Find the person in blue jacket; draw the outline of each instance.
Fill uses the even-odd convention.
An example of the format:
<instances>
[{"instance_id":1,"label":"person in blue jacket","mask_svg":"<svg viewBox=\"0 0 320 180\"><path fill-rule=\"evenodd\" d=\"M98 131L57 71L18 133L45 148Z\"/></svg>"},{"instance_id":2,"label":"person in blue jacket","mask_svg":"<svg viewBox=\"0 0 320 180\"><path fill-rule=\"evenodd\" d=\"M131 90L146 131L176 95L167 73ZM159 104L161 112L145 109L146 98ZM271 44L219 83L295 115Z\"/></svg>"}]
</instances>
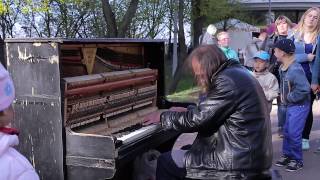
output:
<instances>
[{"instance_id":1,"label":"person in blue jacket","mask_svg":"<svg viewBox=\"0 0 320 180\"><path fill-rule=\"evenodd\" d=\"M296 62L300 63L304 70L306 76L308 80L311 85L312 90L310 94L311 95L310 108L311 106L305 125L302 138L303 136L302 149L307 151L310 147L309 142L309 138L312 127L313 121L313 117L312 106L314 101L316 97L316 93L319 91L320 63L320 45L317 43L320 43L320 39L319 35L320 31L320 8L314 7L309 9L304 13L299 22L294 32L289 38L293 40L295 44L296 48L295 54L296 58Z\"/></svg>"},{"instance_id":2,"label":"person in blue jacket","mask_svg":"<svg viewBox=\"0 0 320 180\"><path fill-rule=\"evenodd\" d=\"M281 61L282 65L281 65L279 70L280 80L280 95L281 103L286 106L286 119L284 127L284 135L282 151L283 155L276 163L275 165L282 167L282 166L286 166L286 171L296 171L302 169L303 165L302 148L302 133L304 126L310 107L310 85L308 81L300 64L296 63L294 54L295 50L295 46L292 40L288 39L279 40L275 45L274 53L278 61Z\"/></svg>"}]
</instances>

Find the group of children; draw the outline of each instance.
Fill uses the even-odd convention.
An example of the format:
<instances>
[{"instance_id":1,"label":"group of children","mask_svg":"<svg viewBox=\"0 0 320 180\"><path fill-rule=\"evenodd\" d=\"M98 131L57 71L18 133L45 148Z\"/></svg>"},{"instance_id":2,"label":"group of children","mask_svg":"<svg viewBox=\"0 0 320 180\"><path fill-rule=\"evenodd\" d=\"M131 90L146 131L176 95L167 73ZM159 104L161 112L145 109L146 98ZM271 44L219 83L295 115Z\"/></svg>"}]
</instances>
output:
<instances>
[{"instance_id":1,"label":"group of children","mask_svg":"<svg viewBox=\"0 0 320 180\"><path fill-rule=\"evenodd\" d=\"M268 109L271 113L272 101L280 95L281 104L286 108L282 115L285 119L285 123L283 129L283 156L276 163L277 166L285 166L287 171L295 171L301 169L303 166L302 151L302 134L307 116L310 108L310 85L305 75L302 67L299 63L295 62L295 45L293 41L289 39L283 39L274 44L274 54L281 65L279 71L280 78L279 85L277 79L273 74L268 71L268 61L270 57L268 53L264 51L258 51L254 57L253 75L256 77L263 89L266 97L269 102ZM280 89L278 88L280 83Z\"/></svg>"}]
</instances>

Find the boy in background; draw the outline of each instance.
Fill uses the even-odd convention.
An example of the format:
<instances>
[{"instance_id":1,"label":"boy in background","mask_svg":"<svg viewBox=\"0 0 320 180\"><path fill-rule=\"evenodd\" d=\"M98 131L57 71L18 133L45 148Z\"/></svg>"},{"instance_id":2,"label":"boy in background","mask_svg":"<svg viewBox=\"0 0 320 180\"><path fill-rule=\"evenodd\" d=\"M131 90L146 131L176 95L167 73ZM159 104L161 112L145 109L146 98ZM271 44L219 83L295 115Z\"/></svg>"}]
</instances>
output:
<instances>
[{"instance_id":1,"label":"boy in background","mask_svg":"<svg viewBox=\"0 0 320 180\"><path fill-rule=\"evenodd\" d=\"M19 142L17 134L18 134L17 130L9 127L10 124L13 119L14 115L13 109L11 105L14 99L14 93L15 93L13 84L8 72L4 68L0 63L0 167L1 171L0 176L0 180L40 180L37 174L32 166L26 158L13 148L14 146L18 145Z\"/></svg>"},{"instance_id":2,"label":"boy in background","mask_svg":"<svg viewBox=\"0 0 320 180\"><path fill-rule=\"evenodd\" d=\"M294 54L295 50L295 46L293 41L289 39L282 39L275 44L274 49L274 54L278 60L282 63L279 70L280 78L280 95L281 103L286 106L286 119L284 127L284 135L282 151L283 149L283 156L276 162L275 166L286 166L286 171L296 171L302 169L303 165L302 148L302 133L306 119L308 115L310 107L310 85L308 81L300 64L295 62L295 58Z\"/></svg>"},{"instance_id":3,"label":"boy in background","mask_svg":"<svg viewBox=\"0 0 320 180\"><path fill-rule=\"evenodd\" d=\"M263 89L265 95L268 102L268 107L269 115L272 109L272 101L276 98L278 97L279 91L279 86L277 78L271 73L269 72L268 67L268 62L270 58L270 55L265 51L259 51L253 56L254 62L254 69L253 74L254 76L258 81Z\"/></svg>"}]
</instances>

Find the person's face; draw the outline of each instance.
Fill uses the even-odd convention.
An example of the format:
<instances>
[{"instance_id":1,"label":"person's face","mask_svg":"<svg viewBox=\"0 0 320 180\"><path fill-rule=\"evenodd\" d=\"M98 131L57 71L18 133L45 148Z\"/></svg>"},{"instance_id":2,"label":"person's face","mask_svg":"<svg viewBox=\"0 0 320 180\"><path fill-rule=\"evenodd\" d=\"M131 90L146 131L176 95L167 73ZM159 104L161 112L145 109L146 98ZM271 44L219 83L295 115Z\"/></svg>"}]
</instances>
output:
<instances>
[{"instance_id":1,"label":"person's face","mask_svg":"<svg viewBox=\"0 0 320 180\"><path fill-rule=\"evenodd\" d=\"M265 71L265 70L267 66L267 65L266 61L262 60L257 58L256 60L255 58L254 65L254 70L257 72L261 72Z\"/></svg>"},{"instance_id":2,"label":"person's face","mask_svg":"<svg viewBox=\"0 0 320 180\"><path fill-rule=\"evenodd\" d=\"M12 106L10 106L4 110L0 112L0 127L6 126L10 124L14 117L14 112Z\"/></svg>"},{"instance_id":3,"label":"person's face","mask_svg":"<svg viewBox=\"0 0 320 180\"><path fill-rule=\"evenodd\" d=\"M277 61L282 62L284 62L282 60L285 54L283 51L277 48L276 49L275 47L274 52L275 57L276 55Z\"/></svg>"},{"instance_id":4,"label":"person's face","mask_svg":"<svg viewBox=\"0 0 320 180\"><path fill-rule=\"evenodd\" d=\"M205 81L204 78L205 74L202 70L201 65L198 60L199 59L193 58L191 62L192 64L192 69L196 79L197 79L199 85L203 86L205 85Z\"/></svg>"},{"instance_id":5,"label":"person's face","mask_svg":"<svg viewBox=\"0 0 320 180\"><path fill-rule=\"evenodd\" d=\"M319 18L319 13L318 15L317 11L313 11L309 12L306 16L304 20L304 23L307 27L314 28L317 26Z\"/></svg>"},{"instance_id":6,"label":"person's face","mask_svg":"<svg viewBox=\"0 0 320 180\"><path fill-rule=\"evenodd\" d=\"M278 31L279 34L282 35L287 35L288 31L288 25L286 21L281 21L280 24L279 23L276 27Z\"/></svg>"},{"instance_id":7,"label":"person's face","mask_svg":"<svg viewBox=\"0 0 320 180\"><path fill-rule=\"evenodd\" d=\"M230 39L228 34L223 34L219 36L218 40L218 44L222 47L229 47Z\"/></svg>"}]
</instances>

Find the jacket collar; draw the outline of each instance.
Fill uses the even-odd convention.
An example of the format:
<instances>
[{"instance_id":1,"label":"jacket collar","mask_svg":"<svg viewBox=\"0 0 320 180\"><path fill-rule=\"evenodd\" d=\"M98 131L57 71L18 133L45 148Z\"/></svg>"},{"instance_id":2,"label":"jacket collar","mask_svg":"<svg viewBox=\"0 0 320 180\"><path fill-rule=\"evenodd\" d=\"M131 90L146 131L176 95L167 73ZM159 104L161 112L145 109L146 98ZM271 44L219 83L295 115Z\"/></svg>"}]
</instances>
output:
<instances>
[{"instance_id":1,"label":"jacket collar","mask_svg":"<svg viewBox=\"0 0 320 180\"><path fill-rule=\"evenodd\" d=\"M225 60L227 61L223 63L213 75L212 75L210 80L211 82L212 83L214 79L215 79L218 74L228 67L235 65L239 65L240 63L237 61L231 59L229 60Z\"/></svg>"},{"instance_id":2,"label":"jacket collar","mask_svg":"<svg viewBox=\"0 0 320 180\"><path fill-rule=\"evenodd\" d=\"M291 64L294 63L295 60L293 58L291 61L286 64L284 64L282 63L280 67L281 71L287 71Z\"/></svg>"}]
</instances>

